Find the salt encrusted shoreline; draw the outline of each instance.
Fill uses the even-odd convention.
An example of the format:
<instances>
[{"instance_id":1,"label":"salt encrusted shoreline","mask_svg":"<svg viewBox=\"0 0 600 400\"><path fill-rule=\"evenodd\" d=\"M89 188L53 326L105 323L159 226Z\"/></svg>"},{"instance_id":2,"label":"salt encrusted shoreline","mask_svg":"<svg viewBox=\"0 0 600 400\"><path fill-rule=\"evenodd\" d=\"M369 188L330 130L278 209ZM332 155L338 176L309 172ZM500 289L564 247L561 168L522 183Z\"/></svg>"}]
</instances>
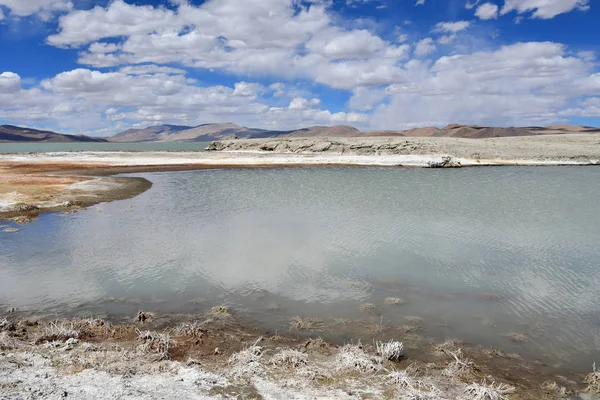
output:
<instances>
[{"instance_id":1,"label":"salt encrusted shoreline","mask_svg":"<svg viewBox=\"0 0 600 400\"><path fill-rule=\"evenodd\" d=\"M66 211L95 204L134 196L149 188L152 183L139 178L108 177L119 173L188 170L214 168L239 168L325 166L452 168L467 167L513 165L532 166L553 166L600 165L600 134L573 134L544 136L483 139L377 137L373 138L283 138L221 141L212 143L206 151L192 152L67 152L0 155L0 220L26 215L33 216L45 211Z\"/></svg>"}]
</instances>

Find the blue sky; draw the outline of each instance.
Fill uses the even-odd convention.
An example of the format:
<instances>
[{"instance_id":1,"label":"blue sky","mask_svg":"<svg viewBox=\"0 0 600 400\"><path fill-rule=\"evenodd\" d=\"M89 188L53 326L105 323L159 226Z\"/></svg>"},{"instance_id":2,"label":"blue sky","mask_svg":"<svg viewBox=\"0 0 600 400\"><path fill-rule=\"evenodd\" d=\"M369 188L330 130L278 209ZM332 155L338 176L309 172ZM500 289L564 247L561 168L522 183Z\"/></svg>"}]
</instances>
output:
<instances>
[{"instance_id":1,"label":"blue sky","mask_svg":"<svg viewBox=\"0 0 600 400\"><path fill-rule=\"evenodd\" d=\"M206 1L166 0L0 0L0 122L77 133L105 136L129 128L167 123L189 125L213 122L233 122L254 127L286 129L312 125L352 125L365 130L409 128L454 123L507 126L570 123L600 126L600 72L597 59L600 43L596 27L600 11L590 0L213 0Z\"/></svg>"}]
</instances>

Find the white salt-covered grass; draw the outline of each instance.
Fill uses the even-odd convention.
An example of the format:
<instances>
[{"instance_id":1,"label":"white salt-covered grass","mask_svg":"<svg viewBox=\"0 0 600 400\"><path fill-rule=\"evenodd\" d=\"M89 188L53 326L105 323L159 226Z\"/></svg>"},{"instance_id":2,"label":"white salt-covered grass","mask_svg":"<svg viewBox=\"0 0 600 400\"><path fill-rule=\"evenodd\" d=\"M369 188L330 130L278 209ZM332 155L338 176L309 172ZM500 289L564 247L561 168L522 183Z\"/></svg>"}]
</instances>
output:
<instances>
[{"instance_id":1,"label":"white salt-covered grass","mask_svg":"<svg viewBox=\"0 0 600 400\"><path fill-rule=\"evenodd\" d=\"M600 369L596 370L596 365L594 362L593 367L593 372L587 375L585 379L585 383L588 385L587 390L589 392L600 394Z\"/></svg>"},{"instance_id":2,"label":"white salt-covered grass","mask_svg":"<svg viewBox=\"0 0 600 400\"><path fill-rule=\"evenodd\" d=\"M262 374L265 370L265 367L260 363L263 355L263 348L257 345L258 341L257 342L241 351L231 355L228 361L231 368L230 373L233 377L238 378Z\"/></svg>"},{"instance_id":3,"label":"white salt-covered grass","mask_svg":"<svg viewBox=\"0 0 600 400\"><path fill-rule=\"evenodd\" d=\"M363 372L374 372L379 371L382 367L382 360L380 357L372 356L366 353L360 344L356 345L352 344L347 344L341 348L336 357L336 364L338 369L354 369Z\"/></svg>"},{"instance_id":4,"label":"white salt-covered grass","mask_svg":"<svg viewBox=\"0 0 600 400\"><path fill-rule=\"evenodd\" d=\"M308 364L308 355L297 350L291 349L283 349L271 357L270 363L274 365L295 367L295 368Z\"/></svg>"},{"instance_id":5,"label":"white salt-covered grass","mask_svg":"<svg viewBox=\"0 0 600 400\"><path fill-rule=\"evenodd\" d=\"M507 395L515 392L515 388L501 383L497 384L494 381L490 384L483 382L481 384L477 383L472 383L464 389L465 399L472 400L508 400Z\"/></svg>"},{"instance_id":6,"label":"white salt-covered grass","mask_svg":"<svg viewBox=\"0 0 600 400\"><path fill-rule=\"evenodd\" d=\"M394 341L392 340L388 342L384 342L376 341L376 347L377 353L384 358L391 361L400 361L404 356L404 347L402 342Z\"/></svg>"},{"instance_id":7,"label":"white salt-covered grass","mask_svg":"<svg viewBox=\"0 0 600 400\"><path fill-rule=\"evenodd\" d=\"M53 341L65 341L72 338L74 339L78 338L80 334L80 330L74 329L73 323L55 321L48 324L42 331L39 337L38 336L37 342L46 341L52 342Z\"/></svg>"}]
</instances>

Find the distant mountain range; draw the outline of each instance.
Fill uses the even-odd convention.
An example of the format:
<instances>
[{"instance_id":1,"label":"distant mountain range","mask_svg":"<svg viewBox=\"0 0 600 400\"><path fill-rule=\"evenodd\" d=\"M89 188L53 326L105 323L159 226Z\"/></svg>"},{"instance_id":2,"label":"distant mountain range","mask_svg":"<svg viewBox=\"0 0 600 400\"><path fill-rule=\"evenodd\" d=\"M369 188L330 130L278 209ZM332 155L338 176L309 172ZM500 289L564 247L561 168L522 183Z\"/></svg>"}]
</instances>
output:
<instances>
[{"instance_id":1,"label":"distant mountain range","mask_svg":"<svg viewBox=\"0 0 600 400\"><path fill-rule=\"evenodd\" d=\"M556 125L545 127L487 127L468 125L452 124L443 128L431 127L426 127L400 131L376 131L362 132L351 126L315 126L296 130L284 131L248 128L231 123L218 123L195 126L163 125L137 129L128 129L109 138L98 138L81 135L69 135L52 132L6 125L0 126L0 142L174 142L198 142L237 138L300 137L358 137L381 136L480 138L558 134L589 133L600 133L600 128L566 125Z\"/></svg>"}]
</instances>

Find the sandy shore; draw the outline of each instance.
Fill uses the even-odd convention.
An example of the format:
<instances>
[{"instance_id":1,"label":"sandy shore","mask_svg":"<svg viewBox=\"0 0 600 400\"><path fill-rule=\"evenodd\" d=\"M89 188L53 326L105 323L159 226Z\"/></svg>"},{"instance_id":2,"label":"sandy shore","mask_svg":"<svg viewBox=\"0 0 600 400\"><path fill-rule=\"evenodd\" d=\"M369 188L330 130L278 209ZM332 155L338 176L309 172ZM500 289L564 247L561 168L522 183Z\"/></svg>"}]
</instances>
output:
<instances>
[{"instance_id":1,"label":"sandy shore","mask_svg":"<svg viewBox=\"0 0 600 400\"><path fill-rule=\"evenodd\" d=\"M565 398L579 393L592 400L599 388L591 384L600 374L560 376L533 363L495 349L472 347L458 341L434 342L388 326L387 340L380 341L332 344L319 338L310 328L292 321L293 331L281 334L242 327L228 308L215 307L205 315L160 317L147 314L148 319L114 324L99 318L47 321L29 317L0 317L0 398L13 399L109 398L136 399L192 398L197 399L423 399L440 400L523 399L532 400Z\"/></svg>"},{"instance_id":2,"label":"sandy shore","mask_svg":"<svg viewBox=\"0 0 600 400\"><path fill-rule=\"evenodd\" d=\"M148 189L152 183L140 178L120 178L111 176L119 173L224 168L317 166L366 166L450 168L480 166L521 165L600 165L600 135L592 134L582 135L567 135L481 139L433 138L311 138L238 140L214 142L207 151L195 152L73 152L0 155L0 221L18 217L17 222L25 222L44 211L71 211L98 203L132 197Z\"/></svg>"}]
</instances>

